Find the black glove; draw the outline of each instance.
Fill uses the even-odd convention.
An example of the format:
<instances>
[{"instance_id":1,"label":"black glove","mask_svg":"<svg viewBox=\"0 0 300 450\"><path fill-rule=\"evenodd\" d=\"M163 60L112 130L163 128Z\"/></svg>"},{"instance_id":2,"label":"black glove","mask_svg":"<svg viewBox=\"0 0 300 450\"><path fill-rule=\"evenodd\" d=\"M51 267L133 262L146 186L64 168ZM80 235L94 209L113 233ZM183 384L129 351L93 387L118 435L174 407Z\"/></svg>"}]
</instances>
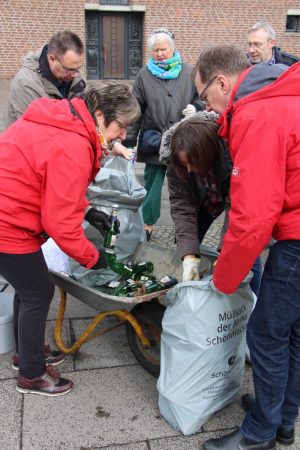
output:
<instances>
[{"instance_id":1,"label":"black glove","mask_svg":"<svg viewBox=\"0 0 300 450\"><path fill-rule=\"evenodd\" d=\"M99 211L94 208L90 208L86 214L85 216L85 220L86 220L93 226L103 235L104 235L105 231L110 229L112 224L111 217L105 213L101 211Z\"/></svg>"},{"instance_id":2,"label":"black glove","mask_svg":"<svg viewBox=\"0 0 300 450\"><path fill-rule=\"evenodd\" d=\"M90 268L93 270L97 270L108 267L107 261L104 249L101 248L99 252L99 257L97 263L92 267Z\"/></svg>"}]
</instances>

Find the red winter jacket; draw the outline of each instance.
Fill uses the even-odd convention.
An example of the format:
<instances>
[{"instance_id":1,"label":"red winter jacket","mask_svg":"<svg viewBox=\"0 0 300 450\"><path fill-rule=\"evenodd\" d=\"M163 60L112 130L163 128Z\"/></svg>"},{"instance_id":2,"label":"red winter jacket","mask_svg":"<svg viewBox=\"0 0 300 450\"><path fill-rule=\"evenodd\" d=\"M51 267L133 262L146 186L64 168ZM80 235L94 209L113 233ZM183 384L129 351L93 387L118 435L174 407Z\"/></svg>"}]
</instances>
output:
<instances>
[{"instance_id":1,"label":"red winter jacket","mask_svg":"<svg viewBox=\"0 0 300 450\"><path fill-rule=\"evenodd\" d=\"M99 162L101 151L94 122L82 99L75 98L71 102L79 116L72 114L68 100L53 100L43 98L33 101L22 117L0 135L0 252L19 254L36 252L46 240L40 234L45 231L64 252L89 269L98 261L99 252L86 238L81 226L88 203L85 196L87 188L99 170Z\"/></svg>"},{"instance_id":2,"label":"red winter jacket","mask_svg":"<svg viewBox=\"0 0 300 450\"><path fill-rule=\"evenodd\" d=\"M269 241L271 235L277 240L300 240L300 63L295 64L270 83L274 71L279 70L280 66L269 66L262 63L252 67L242 74L233 91L227 111L223 114L220 135L228 140L233 162L233 167L230 186L231 209L229 215L229 228L225 236L223 247L214 272L213 280L216 288L225 293L233 293L250 270L254 261Z\"/></svg>"}]
</instances>

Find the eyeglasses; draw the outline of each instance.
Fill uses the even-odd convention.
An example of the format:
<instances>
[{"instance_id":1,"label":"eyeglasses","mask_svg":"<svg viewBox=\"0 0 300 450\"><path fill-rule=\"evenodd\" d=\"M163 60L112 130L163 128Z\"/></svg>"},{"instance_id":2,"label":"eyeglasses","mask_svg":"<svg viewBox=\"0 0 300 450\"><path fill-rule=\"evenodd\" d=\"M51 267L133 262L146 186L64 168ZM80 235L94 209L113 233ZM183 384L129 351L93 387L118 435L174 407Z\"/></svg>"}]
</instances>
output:
<instances>
[{"instance_id":1,"label":"eyeglasses","mask_svg":"<svg viewBox=\"0 0 300 450\"><path fill-rule=\"evenodd\" d=\"M199 98L202 103L206 105L208 104L208 102L206 98L203 98L203 96L206 91L209 87L214 81L215 80L219 77L217 75L211 79L207 84L203 90L199 95Z\"/></svg>"},{"instance_id":2,"label":"eyeglasses","mask_svg":"<svg viewBox=\"0 0 300 450\"><path fill-rule=\"evenodd\" d=\"M55 57L59 62L62 67L65 71L65 72L69 74L73 74L78 72L83 68L84 64L83 63L80 67L76 68L68 68L65 66L64 65L61 61L56 55Z\"/></svg>"},{"instance_id":3,"label":"eyeglasses","mask_svg":"<svg viewBox=\"0 0 300 450\"><path fill-rule=\"evenodd\" d=\"M127 132L127 130L128 126L124 126L124 124L123 124L116 119L115 120L121 131L122 132Z\"/></svg>"},{"instance_id":4,"label":"eyeglasses","mask_svg":"<svg viewBox=\"0 0 300 450\"><path fill-rule=\"evenodd\" d=\"M249 42L247 43L248 47L249 48L253 48L251 47L258 49L262 47L264 46L262 45L266 45L264 43L260 42Z\"/></svg>"}]
</instances>

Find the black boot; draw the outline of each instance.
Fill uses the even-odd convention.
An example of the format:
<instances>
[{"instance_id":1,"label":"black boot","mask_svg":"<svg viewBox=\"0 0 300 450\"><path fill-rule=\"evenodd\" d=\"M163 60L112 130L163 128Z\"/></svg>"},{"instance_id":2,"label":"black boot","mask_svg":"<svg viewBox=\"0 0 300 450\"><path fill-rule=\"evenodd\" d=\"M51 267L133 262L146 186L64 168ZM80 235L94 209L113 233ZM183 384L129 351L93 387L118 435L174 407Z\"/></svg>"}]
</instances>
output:
<instances>
[{"instance_id":1,"label":"black boot","mask_svg":"<svg viewBox=\"0 0 300 450\"><path fill-rule=\"evenodd\" d=\"M277 442L283 445L290 445L294 443L295 437L295 430L293 429L288 429L284 427L279 427L276 435Z\"/></svg>"},{"instance_id":2,"label":"black boot","mask_svg":"<svg viewBox=\"0 0 300 450\"><path fill-rule=\"evenodd\" d=\"M245 412L249 412L247 411L250 410L254 404L255 400L255 397L251 394L247 393L241 397L241 404Z\"/></svg>"},{"instance_id":3,"label":"black boot","mask_svg":"<svg viewBox=\"0 0 300 450\"><path fill-rule=\"evenodd\" d=\"M240 429L238 429L231 434L215 439L211 439L207 441L203 444L203 450L276 450L276 438L266 441L260 442L256 442L247 439L241 434Z\"/></svg>"},{"instance_id":4,"label":"black boot","mask_svg":"<svg viewBox=\"0 0 300 450\"><path fill-rule=\"evenodd\" d=\"M279 427L276 436L277 442L283 445L288 445L286 446L293 444L295 439L295 430L293 429L283 427ZM249 411L252 407L254 403L255 399L255 397L251 394L247 393L241 397L241 404L245 412Z\"/></svg>"}]
</instances>

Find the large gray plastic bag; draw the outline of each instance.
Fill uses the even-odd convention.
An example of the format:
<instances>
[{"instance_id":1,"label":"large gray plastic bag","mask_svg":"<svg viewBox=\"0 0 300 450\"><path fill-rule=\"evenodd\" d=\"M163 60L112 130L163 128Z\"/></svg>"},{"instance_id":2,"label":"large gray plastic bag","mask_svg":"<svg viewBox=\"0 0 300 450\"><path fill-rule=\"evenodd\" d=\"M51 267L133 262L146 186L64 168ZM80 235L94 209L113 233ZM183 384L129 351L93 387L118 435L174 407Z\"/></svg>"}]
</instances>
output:
<instances>
[{"instance_id":1,"label":"large gray plastic bag","mask_svg":"<svg viewBox=\"0 0 300 450\"><path fill-rule=\"evenodd\" d=\"M161 365L157 388L159 392L159 408L162 415L169 423L184 434L188 435L198 431L211 415L236 399L242 383L245 358L245 332L248 319L253 307L254 298L248 283L243 283L235 294L228 296L217 293L210 286L210 278L197 282L193 281L180 283L167 294L169 304L164 315L162 325L163 331L161 337Z\"/></svg>"},{"instance_id":2,"label":"large gray plastic bag","mask_svg":"<svg viewBox=\"0 0 300 450\"><path fill-rule=\"evenodd\" d=\"M88 188L87 196L92 206L111 215L113 205L118 205L118 218L120 221L120 234L116 242L115 248L115 252L119 261L126 263L130 260L134 253L139 242L146 240L141 208L146 192L134 175L133 170L132 162L119 157L114 157L107 161L105 165L96 176L95 182L90 184ZM93 286L99 286L120 277L109 268L97 270L90 270L85 268L75 261L70 259L70 272L75 279L86 285ZM92 241L97 248L103 246L103 239L100 234L96 229L85 222L85 233L88 239Z\"/></svg>"}]
</instances>

